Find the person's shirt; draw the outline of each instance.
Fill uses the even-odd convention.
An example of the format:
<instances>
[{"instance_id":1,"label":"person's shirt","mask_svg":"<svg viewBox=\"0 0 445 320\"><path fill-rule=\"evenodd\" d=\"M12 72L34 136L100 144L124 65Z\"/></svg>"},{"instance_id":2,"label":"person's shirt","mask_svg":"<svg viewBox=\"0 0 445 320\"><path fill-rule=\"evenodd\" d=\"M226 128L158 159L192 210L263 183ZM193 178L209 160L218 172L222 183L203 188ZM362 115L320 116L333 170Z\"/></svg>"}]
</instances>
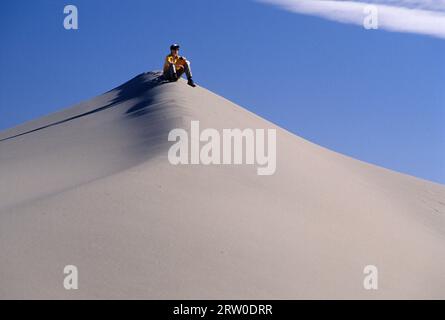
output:
<instances>
[{"instance_id":1,"label":"person's shirt","mask_svg":"<svg viewBox=\"0 0 445 320\"><path fill-rule=\"evenodd\" d=\"M186 61L185 57L180 56L176 56L176 57L170 54L166 57L163 70L164 73L167 73L169 68L170 64L171 63L175 64L176 68L178 68L183 67Z\"/></svg>"}]
</instances>

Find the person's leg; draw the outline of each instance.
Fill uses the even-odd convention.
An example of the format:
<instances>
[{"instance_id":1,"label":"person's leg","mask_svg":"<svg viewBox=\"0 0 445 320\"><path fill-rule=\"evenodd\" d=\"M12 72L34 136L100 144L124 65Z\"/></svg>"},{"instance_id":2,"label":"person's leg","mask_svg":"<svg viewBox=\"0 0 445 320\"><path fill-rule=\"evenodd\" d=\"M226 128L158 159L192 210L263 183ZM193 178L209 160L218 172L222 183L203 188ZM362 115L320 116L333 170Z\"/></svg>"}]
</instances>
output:
<instances>
[{"instance_id":1,"label":"person's leg","mask_svg":"<svg viewBox=\"0 0 445 320\"><path fill-rule=\"evenodd\" d=\"M192 77L192 73L190 65L190 62L187 60L186 60L184 65L184 69L188 80L188 85L193 86L191 87L196 87L196 85L193 80Z\"/></svg>"},{"instance_id":2,"label":"person's leg","mask_svg":"<svg viewBox=\"0 0 445 320\"><path fill-rule=\"evenodd\" d=\"M180 67L176 68L176 71L177 79L180 79L183 74L185 70L184 67L178 66Z\"/></svg>"},{"instance_id":3,"label":"person's leg","mask_svg":"<svg viewBox=\"0 0 445 320\"><path fill-rule=\"evenodd\" d=\"M186 59L184 66L184 70L186 74L188 80L192 79L192 73L190 65L190 62L187 60Z\"/></svg>"},{"instance_id":4,"label":"person's leg","mask_svg":"<svg viewBox=\"0 0 445 320\"><path fill-rule=\"evenodd\" d=\"M168 69L167 73L165 74L164 75L166 79L172 81L176 81L179 77L178 78L176 68L174 64L171 64Z\"/></svg>"}]
</instances>

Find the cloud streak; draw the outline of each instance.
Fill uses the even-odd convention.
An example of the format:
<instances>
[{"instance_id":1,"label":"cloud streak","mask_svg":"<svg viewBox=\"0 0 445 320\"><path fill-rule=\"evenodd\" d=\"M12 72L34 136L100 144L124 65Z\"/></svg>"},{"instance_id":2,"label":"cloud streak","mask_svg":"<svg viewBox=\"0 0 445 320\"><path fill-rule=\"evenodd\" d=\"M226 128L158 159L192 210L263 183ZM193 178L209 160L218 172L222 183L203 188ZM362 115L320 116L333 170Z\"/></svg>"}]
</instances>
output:
<instances>
[{"instance_id":1,"label":"cloud streak","mask_svg":"<svg viewBox=\"0 0 445 320\"><path fill-rule=\"evenodd\" d=\"M370 5L374 5L378 11L378 28L381 29L394 32L402 32L426 35L445 39L445 0L348 0L258 0L258 1L275 5L292 12L322 17L336 22L352 24L363 26L363 21L367 15L365 8Z\"/></svg>"}]
</instances>

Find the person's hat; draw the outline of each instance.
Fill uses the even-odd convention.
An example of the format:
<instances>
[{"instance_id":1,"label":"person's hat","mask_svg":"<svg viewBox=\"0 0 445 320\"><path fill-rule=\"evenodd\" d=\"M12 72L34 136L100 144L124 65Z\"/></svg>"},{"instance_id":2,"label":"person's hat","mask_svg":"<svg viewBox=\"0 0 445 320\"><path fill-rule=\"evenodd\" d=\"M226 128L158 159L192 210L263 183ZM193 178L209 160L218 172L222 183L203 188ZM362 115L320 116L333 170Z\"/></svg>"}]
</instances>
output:
<instances>
[{"instance_id":1,"label":"person's hat","mask_svg":"<svg viewBox=\"0 0 445 320\"><path fill-rule=\"evenodd\" d=\"M175 50L180 48L179 44L173 44L170 46L170 50Z\"/></svg>"}]
</instances>

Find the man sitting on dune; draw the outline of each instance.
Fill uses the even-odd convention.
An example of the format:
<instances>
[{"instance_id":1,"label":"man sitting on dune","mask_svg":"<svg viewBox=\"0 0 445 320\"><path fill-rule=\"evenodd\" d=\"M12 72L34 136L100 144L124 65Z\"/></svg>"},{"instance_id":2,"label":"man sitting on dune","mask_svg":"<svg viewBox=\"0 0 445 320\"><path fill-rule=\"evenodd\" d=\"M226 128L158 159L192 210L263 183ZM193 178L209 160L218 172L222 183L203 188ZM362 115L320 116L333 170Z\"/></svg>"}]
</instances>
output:
<instances>
[{"instance_id":1,"label":"man sitting on dune","mask_svg":"<svg viewBox=\"0 0 445 320\"><path fill-rule=\"evenodd\" d=\"M173 44L170 48L171 53L166 57L163 69L164 78L170 81L177 81L182 75L185 71L188 81L188 85L194 87L196 86L192 78L192 74L190 66L190 62L184 57L178 55L180 46L177 44Z\"/></svg>"}]
</instances>

